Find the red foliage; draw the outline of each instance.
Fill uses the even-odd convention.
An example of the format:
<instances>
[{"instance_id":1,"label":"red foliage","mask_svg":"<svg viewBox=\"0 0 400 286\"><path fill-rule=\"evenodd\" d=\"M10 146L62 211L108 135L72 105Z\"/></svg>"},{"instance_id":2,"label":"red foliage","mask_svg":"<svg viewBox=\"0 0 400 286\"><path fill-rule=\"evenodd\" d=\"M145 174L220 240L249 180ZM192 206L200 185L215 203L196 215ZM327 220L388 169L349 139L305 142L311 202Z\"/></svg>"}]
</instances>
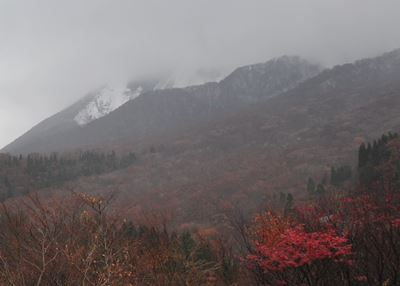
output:
<instances>
[{"instance_id":1,"label":"red foliage","mask_svg":"<svg viewBox=\"0 0 400 286\"><path fill-rule=\"evenodd\" d=\"M256 247L257 255L248 256L249 260L256 262L264 271L281 271L288 267L296 268L306 264L309 264L317 260L331 259L337 262L348 262L351 254L351 245L345 237L338 236L332 228L326 231L315 232L309 233L305 231L303 225L287 228L281 235L279 241L273 245L268 245L261 243L256 243Z\"/></svg>"},{"instance_id":2,"label":"red foliage","mask_svg":"<svg viewBox=\"0 0 400 286\"><path fill-rule=\"evenodd\" d=\"M400 220L398 217L397 219L393 219L392 221L392 225L395 227L400 228Z\"/></svg>"}]
</instances>

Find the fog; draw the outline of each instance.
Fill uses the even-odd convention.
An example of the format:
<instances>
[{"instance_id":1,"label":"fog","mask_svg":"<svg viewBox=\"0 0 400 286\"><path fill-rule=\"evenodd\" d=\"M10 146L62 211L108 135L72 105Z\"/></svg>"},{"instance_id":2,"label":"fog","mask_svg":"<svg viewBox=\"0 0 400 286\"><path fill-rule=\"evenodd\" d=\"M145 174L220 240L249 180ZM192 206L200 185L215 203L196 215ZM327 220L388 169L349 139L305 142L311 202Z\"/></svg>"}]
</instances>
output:
<instances>
[{"instance_id":1,"label":"fog","mask_svg":"<svg viewBox=\"0 0 400 286\"><path fill-rule=\"evenodd\" d=\"M329 66L371 56L400 47L399 19L400 1L372 0L240 0L144 0L140 1L130 0L70 0L66 1L42 0L30 1L0 0L0 146L4 146L40 121L71 104L93 88L108 82L123 82L141 75L169 71L177 71L189 74L199 69L216 69L226 74L236 66L264 61L285 54L296 54Z\"/></svg>"}]
</instances>

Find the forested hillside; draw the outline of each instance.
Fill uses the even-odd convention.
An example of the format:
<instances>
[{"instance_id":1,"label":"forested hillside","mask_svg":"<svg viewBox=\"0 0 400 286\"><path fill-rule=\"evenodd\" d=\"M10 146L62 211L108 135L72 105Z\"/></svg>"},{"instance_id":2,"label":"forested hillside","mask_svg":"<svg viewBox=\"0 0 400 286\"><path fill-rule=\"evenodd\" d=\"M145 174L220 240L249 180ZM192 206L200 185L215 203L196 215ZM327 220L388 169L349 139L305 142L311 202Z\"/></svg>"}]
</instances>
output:
<instances>
[{"instance_id":1,"label":"forested hillside","mask_svg":"<svg viewBox=\"0 0 400 286\"><path fill-rule=\"evenodd\" d=\"M398 111L400 104L400 52L396 50L378 57L335 67L297 85L289 91L239 109L223 118L213 120L177 134L161 137L136 149L141 162L112 175L105 174L96 179L89 177L70 183L76 191L97 195L105 189L104 184L119 193L116 205L121 208L129 208L133 216L155 209L175 215L177 225L214 226L226 223L224 212L226 208L239 205L250 212L258 211L268 200L281 204L281 193L287 196L290 192L295 198L307 195L307 182L310 177L319 193L324 186L341 187L356 179L354 168L349 169L356 158L356 151L362 142L367 142L387 132L400 130ZM127 117L118 112L111 117L125 125L134 114L127 104L123 109ZM128 141L118 144L122 150L133 150ZM166 93L185 100L185 96L179 93L174 95L174 89ZM105 117L96 122L100 128L102 119L109 121ZM60 192L66 191L60 187Z\"/></svg>"},{"instance_id":2,"label":"forested hillside","mask_svg":"<svg viewBox=\"0 0 400 286\"><path fill-rule=\"evenodd\" d=\"M387 134L370 144L362 144L358 152L359 162L353 162L357 179L346 187L325 188L324 192L312 193L301 200L287 196L283 205L268 205L253 218L246 218L240 210L234 209L227 213L230 220L230 230L222 228L215 230L206 229L178 230L171 229L169 218L160 214L147 217L146 224L125 219L121 210L114 212L110 210L113 200L113 194L96 197L74 192L61 200L57 199L40 198L33 194L20 200L3 204L1 210L1 250L0 282L5 285L37 284L52 285L73 285L77 284L102 285L320 285L399 285L398 270L400 266L400 212L399 179L400 140L396 134ZM332 169L331 181L338 173ZM374 174L366 179L366 172Z\"/></svg>"},{"instance_id":3,"label":"forested hillside","mask_svg":"<svg viewBox=\"0 0 400 286\"><path fill-rule=\"evenodd\" d=\"M400 286L400 36L400 1L297 0L277 1L253 0L240 1L222 0L137 0L133 1L71 0L0 1L0 286Z\"/></svg>"},{"instance_id":4,"label":"forested hillside","mask_svg":"<svg viewBox=\"0 0 400 286\"><path fill-rule=\"evenodd\" d=\"M55 153L48 155L32 154L25 156L0 155L0 199L2 200L16 196L28 194L31 191L35 191L43 188L54 187L61 187L63 183L74 180L80 177L84 177L103 174L127 167L136 162L136 155L132 153L117 156L115 152L106 153L91 151L85 151L72 154L59 155Z\"/></svg>"}]
</instances>

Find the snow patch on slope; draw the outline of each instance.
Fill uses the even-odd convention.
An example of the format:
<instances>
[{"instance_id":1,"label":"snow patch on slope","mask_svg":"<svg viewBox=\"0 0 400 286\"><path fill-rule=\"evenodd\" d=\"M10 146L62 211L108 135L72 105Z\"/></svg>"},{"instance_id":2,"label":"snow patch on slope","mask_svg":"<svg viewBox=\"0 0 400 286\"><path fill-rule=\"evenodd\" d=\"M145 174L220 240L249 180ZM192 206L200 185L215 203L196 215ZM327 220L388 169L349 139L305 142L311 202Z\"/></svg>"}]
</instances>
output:
<instances>
[{"instance_id":1,"label":"snow patch on slope","mask_svg":"<svg viewBox=\"0 0 400 286\"><path fill-rule=\"evenodd\" d=\"M75 116L74 120L78 125L83 126L108 114L127 102L137 97L142 93L143 89L139 86L133 91L126 87L112 87L107 85L99 91L89 103Z\"/></svg>"},{"instance_id":2,"label":"snow patch on slope","mask_svg":"<svg viewBox=\"0 0 400 286\"><path fill-rule=\"evenodd\" d=\"M140 80L131 82L126 85L115 85L117 86L108 85L98 91L86 105L74 118L74 120L79 126L83 126L110 113L122 105L131 100L148 91L175 88L181 88L193 85L196 85L211 81L220 80L221 74L214 70L199 70L193 73L181 69L180 71L164 76L158 78L153 81Z\"/></svg>"}]
</instances>

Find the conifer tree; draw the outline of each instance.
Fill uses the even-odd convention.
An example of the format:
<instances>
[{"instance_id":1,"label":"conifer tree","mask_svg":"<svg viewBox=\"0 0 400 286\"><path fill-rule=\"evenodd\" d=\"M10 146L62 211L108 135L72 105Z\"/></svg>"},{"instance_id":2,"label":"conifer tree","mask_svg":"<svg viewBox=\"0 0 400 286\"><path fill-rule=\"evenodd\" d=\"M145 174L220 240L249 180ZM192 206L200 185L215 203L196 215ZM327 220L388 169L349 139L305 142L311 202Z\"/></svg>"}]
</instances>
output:
<instances>
[{"instance_id":1,"label":"conifer tree","mask_svg":"<svg viewBox=\"0 0 400 286\"><path fill-rule=\"evenodd\" d=\"M310 177L308 180L307 185L307 189L308 193L312 195L313 193L314 195L316 186L314 180Z\"/></svg>"}]
</instances>

